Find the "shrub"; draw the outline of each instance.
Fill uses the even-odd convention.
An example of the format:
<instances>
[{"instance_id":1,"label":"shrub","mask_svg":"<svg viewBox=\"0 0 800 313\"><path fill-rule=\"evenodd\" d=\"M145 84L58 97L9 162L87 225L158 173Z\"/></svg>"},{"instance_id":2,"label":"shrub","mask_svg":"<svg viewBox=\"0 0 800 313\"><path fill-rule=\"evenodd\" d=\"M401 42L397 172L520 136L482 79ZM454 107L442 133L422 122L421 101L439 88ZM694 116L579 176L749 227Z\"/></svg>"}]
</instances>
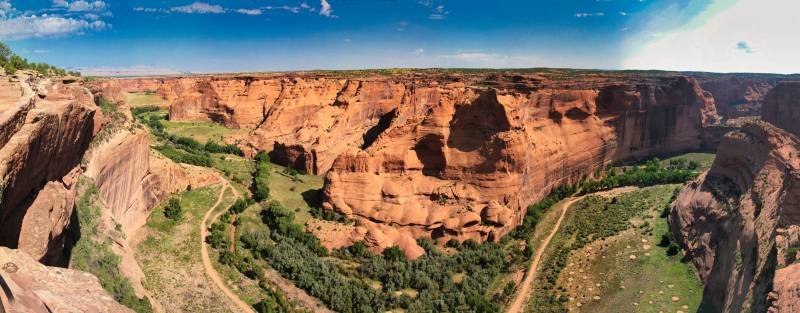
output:
<instances>
[{"instance_id":1,"label":"shrub","mask_svg":"<svg viewBox=\"0 0 800 313\"><path fill-rule=\"evenodd\" d=\"M177 198L170 198L164 210L164 215L169 219L175 221L180 221L183 215L182 208L180 202Z\"/></svg>"},{"instance_id":2,"label":"shrub","mask_svg":"<svg viewBox=\"0 0 800 313\"><path fill-rule=\"evenodd\" d=\"M680 248L677 243L674 243L674 242L670 244L666 252L667 255L672 256L673 256L679 253L680 249Z\"/></svg>"},{"instance_id":3,"label":"shrub","mask_svg":"<svg viewBox=\"0 0 800 313\"><path fill-rule=\"evenodd\" d=\"M268 155L262 151L257 154L255 158L256 162L256 172L254 176L253 189L253 197L256 201L260 202L268 199L270 190L269 189L269 178L271 170L271 167Z\"/></svg>"}]
</instances>

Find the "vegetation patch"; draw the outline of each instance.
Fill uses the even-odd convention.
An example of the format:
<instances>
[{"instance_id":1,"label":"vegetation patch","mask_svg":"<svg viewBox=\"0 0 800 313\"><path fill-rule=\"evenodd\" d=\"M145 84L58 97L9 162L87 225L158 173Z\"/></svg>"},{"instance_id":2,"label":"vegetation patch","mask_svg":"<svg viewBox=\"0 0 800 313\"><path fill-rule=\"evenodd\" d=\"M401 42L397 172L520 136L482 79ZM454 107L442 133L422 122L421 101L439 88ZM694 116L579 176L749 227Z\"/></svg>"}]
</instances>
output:
<instances>
[{"instance_id":1,"label":"vegetation patch","mask_svg":"<svg viewBox=\"0 0 800 313\"><path fill-rule=\"evenodd\" d=\"M115 300L139 313L146 312L152 312L152 307L147 299L137 297L130 281L119 272L120 257L111 250L111 244L114 239L101 231L100 220L100 208L98 204L98 189L92 182L81 176L78 187L81 191L76 206L77 223L72 223L70 229L70 238L74 240L70 254L70 267L79 270L91 273L97 276L103 288L108 291Z\"/></svg>"},{"instance_id":2,"label":"vegetation patch","mask_svg":"<svg viewBox=\"0 0 800 313\"><path fill-rule=\"evenodd\" d=\"M205 276L200 256L199 230L198 226L204 215L215 203L220 193L221 185L199 188L181 193L165 201L152 212L147 222L143 241L136 246L136 258L144 273L143 284L153 297L158 300L167 312L229 312L227 298L219 291L214 283ZM178 220L169 217L167 213L176 201L181 205L182 217ZM235 199L232 193L225 192L221 206L228 207Z\"/></svg>"},{"instance_id":3,"label":"vegetation patch","mask_svg":"<svg viewBox=\"0 0 800 313\"><path fill-rule=\"evenodd\" d=\"M666 247L659 247L655 244L667 230L666 219L660 216L663 207L669 205L679 189L680 185L662 185L611 197L589 196L575 204L569 210L561 229L548 247L536 283L536 296L529 301L528 312L561 312L569 310L583 310L591 312L620 311L637 311L652 312L681 310L688 312L684 305L695 310L699 304L702 286L689 265L682 263L679 255L668 255Z\"/></svg>"}]
</instances>

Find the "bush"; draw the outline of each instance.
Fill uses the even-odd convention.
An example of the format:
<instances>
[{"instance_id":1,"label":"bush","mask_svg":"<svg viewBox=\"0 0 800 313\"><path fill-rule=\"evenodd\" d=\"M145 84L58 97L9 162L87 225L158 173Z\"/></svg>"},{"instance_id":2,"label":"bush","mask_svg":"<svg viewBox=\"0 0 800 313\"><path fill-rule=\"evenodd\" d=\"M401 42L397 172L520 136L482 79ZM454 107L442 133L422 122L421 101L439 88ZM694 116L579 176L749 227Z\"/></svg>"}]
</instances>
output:
<instances>
[{"instance_id":1,"label":"bush","mask_svg":"<svg viewBox=\"0 0 800 313\"><path fill-rule=\"evenodd\" d=\"M391 247L385 248L382 253L383 256L386 260L394 262L400 261L404 259L405 258L404 254L401 249L397 246L393 246Z\"/></svg>"},{"instance_id":2,"label":"bush","mask_svg":"<svg viewBox=\"0 0 800 313\"><path fill-rule=\"evenodd\" d=\"M212 141L208 141L204 147L205 151L212 153L222 153L236 155L240 156L244 156L243 151L237 146L233 144L224 145L220 145Z\"/></svg>"},{"instance_id":3,"label":"bush","mask_svg":"<svg viewBox=\"0 0 800 313\"><path fill-rule=\"evenodd\" d=\"M175 162L189 164L206 167L210 167L213 165L213 161L209 156L205 155L188 152L171 147L169 146L164 145L158 146L153 148L161 153L161 154Z\"/></svg>"},{"instance_id":4,"label":"bush","mask_svg":"<svg viewBox=\"0 0 800 313\"><path fill-rule=\"evenodd\" d=\"M165 206L164 213L165 217L171 220L176 221L180 221L183 215L182 208L180 202L177 198L170 198L167 205Z\"/></svg>"},{"instance_id":5,"label":"bush","mask_svg":"<svg viewBox=\"0 0 800 313\"><path fill-rule=\"evenodd\" d=\"M672 256L679 254L680 248L677 243L674 243L674 242L670 244L666 252L667 255Z\"/></svg>"},{"instance_id":6,"label":"bush","mask_svg":"<svg viewBox=\"0 0 800 313\"><path fill-rule=\"evenodd\" d=\"M269 179L271 171L271 167L268 155L262 151L255 156L256 164L256 172L254 176L253 189L253 197L256 201L260 202L268 199L270 190L269 189Z\"/></svg>"}]
</instances>

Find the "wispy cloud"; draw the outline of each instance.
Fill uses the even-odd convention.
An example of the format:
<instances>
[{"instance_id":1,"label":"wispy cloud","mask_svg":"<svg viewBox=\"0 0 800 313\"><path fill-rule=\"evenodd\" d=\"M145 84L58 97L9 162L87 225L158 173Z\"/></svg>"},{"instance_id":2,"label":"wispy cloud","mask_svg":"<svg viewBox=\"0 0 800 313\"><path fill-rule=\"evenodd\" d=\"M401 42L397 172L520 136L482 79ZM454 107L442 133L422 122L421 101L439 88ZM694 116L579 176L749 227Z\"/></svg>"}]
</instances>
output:
<instances>
[{"instance_id":1,"label":"wispy cloud","mask_svg":"<svg viewBox=\"0 0 800 313\"><path fill-rule=\"evenodd\" d=\"M194 2L187 5L165 8L143 7L134 7L133 11L144 13L165 13L202 14L215 14L236 13L245 15L256 16L262 15L267 11L284 11L296 14L303 11L314 12L318 10L305 2L303 2L295 6L286 5L278 6L266 6L254 8L233 8L225 7L221 5L204 2ZM332 15L332 10L328 5L328 10L324 15L321 11L319 15L335 18L338 16Z\"/></svg>"},{"instance_id":2,"label":"wispy cloud","mask_svg":"<svg viewBox=\"0 0 800 313\"><path fill-rule=\"evenodd\" d=\"M445 5L441 3L441 0L420 0L416 2L420 5L431 9L431 13L428 16L429 19L434 20L445 20L450 13L446 8Z\"/></svg>"},{"instance_id":3,"label":"wispy cloud","mask_svg":"<svg viewBox=\"0 0 800 313\"><path fill-rule=\"evenodd\" d=\"M215 5L207 3L201 2L195 2L188 5L174 7L170 9L173 12L183 13L190 14L218 14L225 13L226 9L219 5Z\"/></svg>"},{"instance_id":4,"label":"wispy cloud","mask_svg":"<svg viewBox=\"0 0 800 313\"><path fill-rule=\"evenodd\" d=\"M406 30L406 27L410 24L406 21L403 21L399 22L397 27L396 30L400 32L402 32Z\"/></svg>"},{"instance_id":5,"label":"wispy cloud","mask_svg":"<svg viewBox=\"0 0 800 313\"><path fill-rule=\"evenodd\" d=\"M237 9L236 12L242 14L248 15L252 15L254 16L263 14L263 11L260 9Z\"/></svg>"},{"instance_id":6,"label":"wispy cloud","mask_svg":"<svg viewBox=\"0 0 800 313\"><path fill-rule=\"evenodd\" d=\"M603 12L588 13L584 12L579 12L574 14L574 16L578 18L593 17L600 17L605 16L605 13Z\"/></svg>"}]
</instances>

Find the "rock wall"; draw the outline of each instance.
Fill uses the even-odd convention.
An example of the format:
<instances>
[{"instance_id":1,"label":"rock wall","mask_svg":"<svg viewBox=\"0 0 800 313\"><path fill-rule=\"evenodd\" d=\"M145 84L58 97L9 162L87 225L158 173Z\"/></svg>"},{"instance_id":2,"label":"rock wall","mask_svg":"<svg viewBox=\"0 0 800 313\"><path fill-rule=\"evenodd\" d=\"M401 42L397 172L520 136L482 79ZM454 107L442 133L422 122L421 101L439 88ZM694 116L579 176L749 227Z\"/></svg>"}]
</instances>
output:
<instances>
[{"instance_id":1,"label":"rock wall","mask_svg":"<svg viewBox=\"0 0 800 313\"><path fill-rule=\"evenodd\" d=\"M55 249L63 245L63 231L68 225L72 210L68 198L62 203L55 203L48 200L71 196L71 178L64 178L77 166L93 135L96 107L88 90L76 84L68 84L20 74L17 88L22 88L16 106L5 107L0 116L4 124L0 126L3 136L0 154L0 245L15 248L21 245L37 258L43 258L51 252L48 247Z\"/></svg>"},{"instance_id":2,"label":"rock wall","mask_svg":"<svg viewBox=\"0 0 800 313\"><path fill-rule=\"evenodd\" d=\"M721 142L712 168L682 191L674 204L669 220L672 231L686 252L685 257L694 264L705 286L702 308L711 312L765 312L771 306L778 308L778 312L791 312L788 305L800 303L800 295L784 287L800 279L795 270L777 270L792 263L797 258L789 253L800 246L800 183L800 139L765 122L752 122L744 125L740 130L729 132ZM769 295L774 285L777 292Z\"/></svg>"},{"instance_id":3,"label":"rock wall","mask_svg":"<svg viewBox=\"0 0 800 313\"><path fill-rule=\"evenodd\" d=\"M767 121L800 137L800 81L795 82L781 82L766 95L763 107L761 114L762 120Z\"/></svg>"},{"instance_id":4,"label":"rock wall","mask_svg":"<svg viewBox=\"0 0 800 313\"><path fill-rule=\"evenodd\" d=\"M713 95L715 101L718 114L727 119L733 119L746 116L759 116L762 104L766 95L775 85L775 78L756 78L740 77L733 75L702 81L701 85L703 89L709 92Z\"/></svg>"},{"instance_id":5,"label":"rock wall","mask_svg":"<svg viewBox=\"0 0 800 313\"><path fill-rule=\"evenodd\" d=\"M560 185L579 181L613 162L697 149L702 146L703 124L718 122L712 102L693 79L669 78L650 84L635 85L613 84L596 89L541 89L531 92L506 91L471 88L458 83L414 88L397 110L387 127L367 149L351 149L340 155L326 176L323 207L342 212L365 222L370 232L380 233L381 229L369 225L389 225L411 238L428 237L444 241L451 239L497 240L522 222L526 206L541 199L552 189Z\"/></svg>"},{"instance_id":6,"label":"rock wall","mask_svg":"<svg viewBox=\"0 0 800 313\"><path fill-rule=\"evenodd\" d=\"M61 312L111 313L122 312L127 313L133 311L117 303L102 287L97 278L90 274L74 270L52 267L47 267L39 263L28 255L17 250L0 247L0 288L0 312L33 312L38 313Z\"/></svg>"}]
</instances>

